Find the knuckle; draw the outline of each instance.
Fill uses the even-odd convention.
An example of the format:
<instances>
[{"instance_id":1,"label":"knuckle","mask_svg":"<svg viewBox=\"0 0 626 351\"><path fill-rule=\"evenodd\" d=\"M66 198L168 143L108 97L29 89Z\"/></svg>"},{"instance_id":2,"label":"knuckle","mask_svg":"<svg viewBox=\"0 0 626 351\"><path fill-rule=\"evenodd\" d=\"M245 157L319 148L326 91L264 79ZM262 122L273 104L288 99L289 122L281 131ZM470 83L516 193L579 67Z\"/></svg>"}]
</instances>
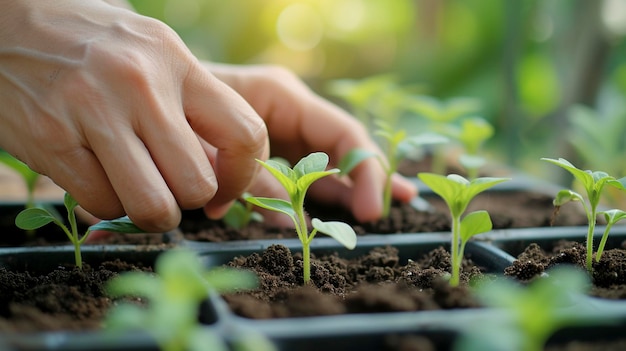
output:
<instances>
[{"instance_id":1,"label":"knuckle","mask_svg":"<svg viewBox=\"0 0 626 351\"><path fill-rule=\"evenodd\" d=\"M195 209L200 208L207 204L215 195L217 191L217 185L214 177L195 182L185 185L185 195L177 196L177 200L180 207L184 209Z\"/></svg>"}]
</instances>

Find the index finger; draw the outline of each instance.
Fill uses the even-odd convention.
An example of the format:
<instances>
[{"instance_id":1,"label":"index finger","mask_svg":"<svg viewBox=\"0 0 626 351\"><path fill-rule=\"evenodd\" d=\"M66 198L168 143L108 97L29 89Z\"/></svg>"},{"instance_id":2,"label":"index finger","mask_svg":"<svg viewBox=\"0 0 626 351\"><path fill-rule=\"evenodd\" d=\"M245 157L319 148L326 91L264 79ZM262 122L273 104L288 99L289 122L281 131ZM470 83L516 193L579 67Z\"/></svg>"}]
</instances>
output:
<instances>
[{"instance_id":1,"label":"index finger","mask_svg":"<svg viewBox=\"0 0 626 351\"><path fill-rule=\"evenodd\" d=\"M250 185L260 167L255 159L267 159L269 152L268 133L264 122L247 102L231 88L214 77L198 65L192 71L185 81L185 87L183 103L185 114L191 126L199 136L217 149L216 155L213 164L218 184L218 189L214 198L207 204L206 211L211 217L220 217L230 202L240 196Z\"/></svg>"}]
</instances>

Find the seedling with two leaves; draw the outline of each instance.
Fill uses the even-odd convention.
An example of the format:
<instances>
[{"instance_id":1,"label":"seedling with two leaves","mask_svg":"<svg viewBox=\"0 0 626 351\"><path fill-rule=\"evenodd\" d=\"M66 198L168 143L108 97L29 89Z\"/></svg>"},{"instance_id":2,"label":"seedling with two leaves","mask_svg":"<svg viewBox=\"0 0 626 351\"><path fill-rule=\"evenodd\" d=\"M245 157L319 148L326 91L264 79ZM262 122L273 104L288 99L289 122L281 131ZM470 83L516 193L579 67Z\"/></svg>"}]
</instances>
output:
<instances>
[{"instance_id":1,"label":"seedling with two leaves","mask_svg":"<svg viewBox=\"0 0 626 351\"><path fill-rule=\"evenodd\" d=\"M446 176L430 173L421 173L417 176L430 188L445 201L450 212L452 220L451 228L452 230L451 247L450 251L451 255L451 264L452 270L449 282L451 286L458 286L460 279L460 268L464 253L465 246L468 240L475 235L492 230L492 223L488 212L483 210L472 212L462 217L472 199L480 193L502 182L509 180L509 178L496 178L488 177L476 178L469 181L465 178L459 175L453 174Z\"/></svg>"},{"instance_id":2,"label":"seedling with two leaves","mask_svg":"<svg viewBox=\"0 0 626 351\"><path fill-rule=\"evenodd\" d=\"M623 191L626 190L626 177L618 179L602 171L587 171L579 169L565 159L561 158L557 159L543 158L541 160L554 164L570 172L582 185L585 191L587 197L586 199L580 194L570 189L564 189L558 192L553 202L555 207L555 214L558 214L558 209L563 205L569 202L578 201L582 204L588 220L588 229L586 239L586 268L590 274L593 270L593 238L598 214L604 214L607 224L600 244L597 250L596 261L600 260L611 228L614 224L626 217L624 211L616 209L600 212L598 210L605 187L609 186Z\"/></svg>"},{"instance_id":3,"label":"seedling with two leaves","mask_svg":"<svg viewBox=\"0 0 626 351\"><path fill-rule=\"evenodd\" d=\"M154 267L156 274L141 271L125 272L109 281L107 288L108 293L112 298L129 297L147 299L147 307L130 302L122 302L112 308L105 321L106 329L112 332L125 332L129 330L142 330L152 334L162 351L188 351L229 350L221 338L199 323L198 316L201 303L208 298L211 291L222 293L256 288L258 281L253 272L226 267L216 268L210 270L205 269L195 253L180 249L174 249L163 253L158 257ZM270 351L276 349L268 341L256 338L254 350Z\"/></svg>"},{"instance_id":4,"label":"seedling with two leaves","mask_svg":"<svg viewBox=\"0 0 626 351\"><path fill-rule=\"evenodd\" d=\"M62 219L58 217L53 213L44 208L33 207L25 209L18 214L15 220L16 227L26 230L34 230L42 227L50 223L54 223L63 230L74 247L75 259L75 263L77 267L82 268L82 263L81 246L93 230L100 230L121 233L143 233L144 231L139 228L127 217L123 217L112 220L104 220L89 227L81 236L79 233L75 210L78 205L77 201L68 193L64 194L64 205L67 211L67 219L69 223L69 228L64 224Z\"/></svg>"},{"instance_id":5,"label":"seedling with two leaves","mask_svg":"<svg viewBox=\"0 0 626 351\"><path fill-rule=\"evenodd\" d=\"M329 235L347 248L352 249L356 246L357 238L353 228L346 223L335 221L324 222L314 217L311 221L312 229L309 233L304 208L304 201L308 188L317 180L330 175L340 173L339 169L326 169L329 161L328 155L322 152L314 152L303 158L292 168L277 160L257 161L276 178L288 193L289 201L281 199L262 197L246 197L247 201L259 207L285 214L291 218L295 226L296 232L303 246L303 258L304 284L310 282L310 243L318 232Z\"/></svg>"}]
</instances>

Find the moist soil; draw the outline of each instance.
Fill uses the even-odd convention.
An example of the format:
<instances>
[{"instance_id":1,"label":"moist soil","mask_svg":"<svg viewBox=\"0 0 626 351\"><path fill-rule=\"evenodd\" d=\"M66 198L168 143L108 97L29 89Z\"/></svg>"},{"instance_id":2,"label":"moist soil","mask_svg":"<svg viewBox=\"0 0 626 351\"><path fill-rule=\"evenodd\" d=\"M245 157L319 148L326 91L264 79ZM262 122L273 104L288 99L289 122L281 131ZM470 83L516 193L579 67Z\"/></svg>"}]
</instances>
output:
<instances>
[{"instance_id":1,"label":"moist soil","mask_svg":"<svg viewBox=\"0 0 626 351\"><path fill-rule=\"evenodd\" d=\"M302 260L301 253L293 253L284 245L272 245L261 253L238 257L229 263L230 266L252 270L259 276L260 286L256 290L223 295L233 312L239 316L256 319L334 315L353 313L375 313L480 307L477 301L470 293L467 282L488 277L469 259L463 260L461 285L452 288L444 278L450 270L450 254L441 247L430 252L417 261L400 262L397 249L391 246L374 248L368 254L352 259L343 259L335 254L311 257L311 283L303 285Z\"/></svg>"},{"instance_id":2,"label":"moist soil","mask_svg":"<svg viewBox=\"0 0 626 351\"><path fill-rule=\"evenodd\" d=\"M495 229L523 228L554 226L573 226L586 225L586 217L582 209L574 205L561 207L558 216L554 217L553 197L540 193L528 191L489 191L478 195L469 205L468 211L483 210L489 211ZM305 206L310 216L328 220L338 220L350 224L358 235L364 235L369 233L386 234L432 232L450 231L450 218L444 200L433 194L423 196L432 205L433 211L419 211L408 204L394 203L388 218L369 223L360 223L347 211L343 208L325 205L309 201ZM284 238L296 238L295 230L271 227L259 222L251 222L246 228L240 229L229 228L223 222L208 220L202 210L184 211L180 228L186 239L197 241L220 242L227 241Z\"/></svg>"},{"instance_id":3,"label":"moist soil","mask_svg":"<svg viewBox=\"0 0 626 351\"><path fill-rule=\"evenodd\" d=\"M559 264L569 264L585 269L586 253L586 248L584 244L572 241L560 240L550 248L543 248L536 243L529 244L513 264L505 269L505 275L513 277L523 282L530 282L545 271ZM610 299L626 299L626 257L625 242L621 248L604 250L601 260L596 262L594 252L592 281L593 285L589 293L592 296Z\"/></svg>"},{"instance_id":4,"label":"moist soil","mask_svg":"<svg viewBox=\"0 0 626 351\"><path fill-rule=\"evenodd\" d=\"M151 267L144 267L139 264L131 264L119 260L102 262L99 266L93 267L85 263L82 270L72 265L60 266L49 272L14 271L0 268L0 332L28 332L51 331L92 330L101 328L103 319L107 311L115 302L107 296L104 289L106 282L122 272L137 270L152 271Z\"/></svg>"}]
</instances>

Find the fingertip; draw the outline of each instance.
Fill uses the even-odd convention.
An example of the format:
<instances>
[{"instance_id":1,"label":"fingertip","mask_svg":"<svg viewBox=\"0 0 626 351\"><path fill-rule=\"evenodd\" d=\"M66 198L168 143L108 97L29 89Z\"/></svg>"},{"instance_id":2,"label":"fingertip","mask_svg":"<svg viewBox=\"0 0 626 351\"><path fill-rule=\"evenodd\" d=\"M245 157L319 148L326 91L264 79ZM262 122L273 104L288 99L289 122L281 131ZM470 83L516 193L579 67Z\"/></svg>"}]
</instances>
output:
<instances>
[{"instance_id":1,"label":"fingertip","mask_svg":"<svg viewBox=\"0 0 626 351\"><path fill-rule=\"evenodd\" d=\"M232 200L222 204L209 202L204 208L204 212L209 219L218 220L225 216L235 200Z\"/></svg>"},{"instance_id":2,"label":"fingertip","mask_svg":"<svg viewBox=\"0 0 626 351\"><path fill-rule=\"evenodd\" d=\"M403 203L408 203L412 199L418 195L418 190L416 186L413 182L406 178L398 174L393 174L392 179L392 197L397 200Z\"/></svg>"}]
</instances>

